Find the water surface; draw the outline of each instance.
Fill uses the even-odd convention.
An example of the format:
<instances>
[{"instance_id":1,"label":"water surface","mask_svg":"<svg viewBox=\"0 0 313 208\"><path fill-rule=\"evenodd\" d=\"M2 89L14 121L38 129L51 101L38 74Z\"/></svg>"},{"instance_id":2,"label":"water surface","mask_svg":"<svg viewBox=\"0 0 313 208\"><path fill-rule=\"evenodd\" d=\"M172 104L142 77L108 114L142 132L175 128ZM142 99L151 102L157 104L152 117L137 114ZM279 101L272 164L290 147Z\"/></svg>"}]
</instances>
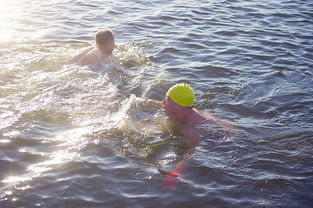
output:
<instances>
[{"instance_id":1,"label":"water surface","mask_svg":"<svg viewBox=\"0 0 313 208\"><path fill-rule=\"evenodd\" d=\"M214 207L311 207L313 203L313 162L312 150L313 76L312 72L313 32L313 4L309 1L242 1L201 1L99 1L62 1L54 0L46 1L30 0L9 1L5 0L0 3L0 202L1 207ZM196 95L195 108L235 123L238 134L224 139L205 137L190 157L188 166L183 175L177 179L174 186L168 187L158 169L170 170L186 153L183 136L169 127L169 120L160 109L149 108L142 98L162 100L169 87L180 82L188 83L194 88ZM114 56L118 65L98 65L83 67L68 64L68 60L76 51L93 43L95 34L99 29L113 29L117 44Z\"/></svg>"}]
</instances>

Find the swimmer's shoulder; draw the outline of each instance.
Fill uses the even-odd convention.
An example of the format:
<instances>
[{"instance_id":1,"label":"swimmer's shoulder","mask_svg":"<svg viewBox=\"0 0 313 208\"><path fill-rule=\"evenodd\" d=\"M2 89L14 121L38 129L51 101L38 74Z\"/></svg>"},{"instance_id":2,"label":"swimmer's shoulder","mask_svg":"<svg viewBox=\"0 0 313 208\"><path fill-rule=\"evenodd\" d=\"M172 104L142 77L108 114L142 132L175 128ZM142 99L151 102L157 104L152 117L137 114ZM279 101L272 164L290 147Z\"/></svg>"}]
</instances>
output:
<instances>
[{"instance_id":1,"label":"swimmer's shoulder","mask_svg":"<svg viewBox=\"0 0 313 208\"><path fill-rule=\"evenodd\" d=\"M94 47L90 46L91 47L84 48L80 50L73 55L72 56L70 60L69 61L70 64L77 63L78 63L81 58L91 51Z\"/></svg>"},{"instance_id":2,"label":"swimmer's shoulder","mask_svg":"<svg viewBox=\"0 0 313 208\"><path fill-rule=\"evenodd\" d=\"M99 49L95 48L91 50L80 59L77 63L81 65L86 65L100 62L101 61L103 57L101 51Z\"/></svg>"}]
</instances>

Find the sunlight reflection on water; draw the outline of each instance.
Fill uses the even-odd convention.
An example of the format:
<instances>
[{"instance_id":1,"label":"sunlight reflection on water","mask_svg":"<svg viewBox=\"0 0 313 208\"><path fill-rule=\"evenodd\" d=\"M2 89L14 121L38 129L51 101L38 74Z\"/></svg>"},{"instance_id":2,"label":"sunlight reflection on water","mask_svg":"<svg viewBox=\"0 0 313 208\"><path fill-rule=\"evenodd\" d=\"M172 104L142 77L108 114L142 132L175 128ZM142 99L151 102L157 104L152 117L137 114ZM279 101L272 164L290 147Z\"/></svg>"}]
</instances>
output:
<instances>
[{"instance_id":1,"label":"sunlight reflection on water","mask_svg":"<svg viewBox=\"0 0 313 208\"><path fill-rule=\"evenodd\" d=\"M132 1L60 1L0 0L0 182L0 207L156 207L220 207L310 207L312 199L312 153L312 87L312 52L311 46L312 5L310 1L269 2L245 1ZM184 138L161 110L152 109L144 110L148 106L143 98L162 100L169 87L178 82L186 82L193 86L196 96L195 106L201 110L232 121L240 134L224 140L217 140L209 136L204 138L190 159L187 170L177 181L177 186L170 190L164 190L163 177L157 170L169 171L185 155ZM114 30L117 44L114 53L117 65L98 64L84 67L68 64L69 57L78 50L93 44L95 32L106 27Z\"/></svg>"}]
</instances>

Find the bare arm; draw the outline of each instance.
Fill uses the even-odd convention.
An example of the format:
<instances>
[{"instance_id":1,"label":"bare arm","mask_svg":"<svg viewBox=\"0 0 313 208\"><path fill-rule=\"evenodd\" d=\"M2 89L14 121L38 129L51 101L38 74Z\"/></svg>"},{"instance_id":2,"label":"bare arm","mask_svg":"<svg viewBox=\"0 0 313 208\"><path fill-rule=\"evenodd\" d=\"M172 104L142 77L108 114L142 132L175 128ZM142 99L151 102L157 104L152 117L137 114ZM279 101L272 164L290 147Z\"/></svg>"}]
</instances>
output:
<instances>
[{"instance_id":1,"label":"bare arm","mask_svg":"<svg viewBox=\"0 0 313 208\"><path fill-rule=\"evenodd\" d=\"M199 133L196 129L192 128L192 129L187 130L184 132L186 141L187 141L188 149L187 151L182 158L175 166L173 170L169 172L158 169L160 173L167 175L164 180L164 183L168 185L172 185L174 184L176 179L172 177L180 177L185 172L185 168L188 166L188 162L189 158L195 151L195 147L199 144L200 138L200 131Z\"/></svg>"},{"instance_id":2,"label":"bare arm","mask_svg":"<svg viewBox=\"0 0 313 208\"><path fill-rule=\"evenodd\" d=\"M157 107L162 107L162 101L160 101L149 99L145 99L145 102L151 105L153 105Z\"/></svg>"},{"instance_id":3,"label":"bare arm","mask_svg":"<svg viewBox=\"0 0 313 208\"><path fill-rule=\"evenodd\" d=\"M209 114L198 111L201 114L207 119L213 123L219 124L223 127L225 127L224 130L225 137L228 134L235 134L237 133L236 131L236 127L235 123L232 122L227 120L221 119ZM227 133L226 135L225 133Z\"/></svg>"}]
</instances>

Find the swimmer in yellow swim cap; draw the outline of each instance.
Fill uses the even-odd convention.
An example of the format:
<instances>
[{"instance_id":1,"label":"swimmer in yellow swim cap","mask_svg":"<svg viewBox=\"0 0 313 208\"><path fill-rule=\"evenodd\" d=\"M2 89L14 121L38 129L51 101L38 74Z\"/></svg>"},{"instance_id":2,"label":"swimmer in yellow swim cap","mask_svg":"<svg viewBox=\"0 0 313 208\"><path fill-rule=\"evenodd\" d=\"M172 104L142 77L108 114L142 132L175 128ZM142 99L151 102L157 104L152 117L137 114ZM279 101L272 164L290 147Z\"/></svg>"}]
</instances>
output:
<instances>
[{"instance_id":1,"label":"swimmer in yellow swim cap","mask_svg":"<svg viewBox=\"0 0 313 208\"><path fill-rule=\"evenodd\" d=\"M166 96L162 103L162 105L164 109L166 114L170 117L179 121L183 121L184 123L191 118L188 116L190 116L194 109L193 110L193 105L195 97L193 89L188 85L186 84L177 84L173 86L167 91Z\"/></svg>"},{"instance_id":2,"label":"swimmer in yellow swim cap","mask_svg":"<svg viewBox=\"0 0 313 208\"><path fill-rule=\"evenodd\" d=\"M147 100L153 103L162 106L165 112L168 116L176 121L180 124L181 130L184 136L189 147L188 154L194 153L194 147L197 146L201 138L206 136L213 137L222 137L226 136L225 133L213 132L211 127L214 125L224 126L232 130L234 126L233 124L227 121L219 119L211 115L202 112L198 110L193 107L195 99L195 95L193 89L189 85L185 84L176 84L167 91L165 99L161 102L157 101ZM178 163L172 172L164 173L166 172L159 169L160 172L169 176L181 176L183 171L186 159L184 159ZM171 182L172 179L166 178L167 182L165 183Z\"/></svg>"},{"instance_id":3,"label":"swimmer in yellow swim cap","mask_svg":"<svg viewBox=\"0 0 313 208\"><path fill-rule=\"evenodd\" d=\"M234 127L231 123L227 121L219 119L209 114L200 111L193 107L195 99L195 95L192 87L187 84L176 84L167 91L165 98L162 102L149 100L149 101L162 106L166 114L171 118L179 123L181 127L181 130L185 137L188 145L191 147L193 147L197 145L200 139L203 134L212 135L210 131L211 129L205 128L211 125L216 124L225 125L225 127ZM226 135L218 135L215 131L214 136L220 137Z\"/></svg>"}]
</instances>

